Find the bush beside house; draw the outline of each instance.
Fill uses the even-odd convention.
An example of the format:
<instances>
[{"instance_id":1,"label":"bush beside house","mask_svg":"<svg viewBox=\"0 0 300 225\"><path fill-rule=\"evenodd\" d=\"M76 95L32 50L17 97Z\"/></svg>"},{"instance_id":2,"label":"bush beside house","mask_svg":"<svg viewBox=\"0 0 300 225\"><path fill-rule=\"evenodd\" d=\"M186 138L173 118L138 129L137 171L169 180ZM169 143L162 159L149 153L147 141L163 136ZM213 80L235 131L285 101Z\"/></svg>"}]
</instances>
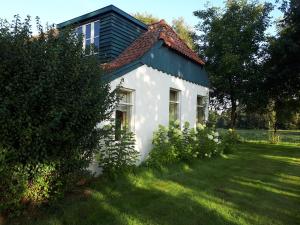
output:
<instances>
[{"instance_id":1,"label":"bush beside house","mask_svg":"<svg viewBox=\"0 0 300 225\"><path fill-rule=\"evenodd\" d=\"M13 23L0 20L0 27L0 117L0 212L15 214L19 210L23 203L39 203L60 197L68 187L72 186L76 179L89 163L103 133L96 125L102 121L109 119L114 108L116 100L115 93L111 92L109 84L103 80L97 59L92 55L86 57L82 49L82 40L68 29L58 33L53 27L48 27L45 31L37 20L39 35L33 36L29 17L23 23L17 15Z\"/></svg>"}]
</instances>

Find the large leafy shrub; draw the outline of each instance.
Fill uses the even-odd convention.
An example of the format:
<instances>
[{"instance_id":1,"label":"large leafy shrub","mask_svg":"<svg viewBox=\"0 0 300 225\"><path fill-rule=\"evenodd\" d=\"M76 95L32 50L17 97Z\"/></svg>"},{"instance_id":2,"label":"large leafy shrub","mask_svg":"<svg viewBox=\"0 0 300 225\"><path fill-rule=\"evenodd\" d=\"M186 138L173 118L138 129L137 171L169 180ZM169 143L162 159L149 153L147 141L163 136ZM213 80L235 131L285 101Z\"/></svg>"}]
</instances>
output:
<instances>
[{"instance_id":1,"label":"large leafy shrub","mask_svg":"<svg viewBox=\"0 0 300 225\"><path fill-rule=\"evenodd\" d=\"M228 129L228 131L224 133L223 132L222 139L222 150L224 154L228 154L233 153L236 149L236 144L239 142L240 138L236 131L233 129Z\"/></svg>"},{"instance_id":2,"label":"large leafy shrub","mask_svg":"<svg viewBox=\"0 0 300 225\"><path fill-rule=\"evenodd\" d=\"M103 127L106 132L105 137L100 141L97 154L97 158L99 165L102 169L103 173L111 177L114 177L120 173L130 170L135 167L138 161L139 156L139 152L135 149L135 140L134 133L130 131L127 127L119 130L115 128L114 121L111 121L111 123Z\"/></svg>"},{"instance_id":3,"label":"large leafy shrub","mask_svg":"<svg viewBox=\"0 0 300 225\"><path fill-rule=\"evenodd\" d=\"M153 148L149 154L147 160L147 164L154 166L159 166L168 164L183 160L187 161L192 159L199 158L209 158L213 156L221 154L222 149L220 146L221 141L218 132L213 131L211 128L207 128L206 126L199 124L196 129L192 128L189 128L189 124L187 121L184 125L182 130L178 121L174 122L170 122L169 126L167 127L160 125L158 129L154 134L153 139Z\"/></svg>"},{"instance_id":4,"label":"large leafy shrub","mask_svg":"<svg viewBox=\"0 0 300 225\"><path fill-rule=\"evenodd\" d=\"M88 165L98 143L99 138L102 134L102 130L96 125L100 122L109 119L115 103L115 93L111 92L109 84L102 79L102 72L96 57L92 55L87 57L82 50L82 40L69 29L58 31L51 27L47 27L45 31L37 20L38 34L33 37L29 17L22 23L19 17L15 17L15 21L11 24L1 19L0 24L0 146L6 151L1 153L2 163L0 173L2 185L0 202L2 211L6 209L10 202L18 203L23 193L32 200L42 201L51 197L50 195L61 194L65 187L69 186L76 174L81 172ZM24 188L30 189L23 192ZM24 179L26 183L24 187Z\"/></svg>"}]
</instances>

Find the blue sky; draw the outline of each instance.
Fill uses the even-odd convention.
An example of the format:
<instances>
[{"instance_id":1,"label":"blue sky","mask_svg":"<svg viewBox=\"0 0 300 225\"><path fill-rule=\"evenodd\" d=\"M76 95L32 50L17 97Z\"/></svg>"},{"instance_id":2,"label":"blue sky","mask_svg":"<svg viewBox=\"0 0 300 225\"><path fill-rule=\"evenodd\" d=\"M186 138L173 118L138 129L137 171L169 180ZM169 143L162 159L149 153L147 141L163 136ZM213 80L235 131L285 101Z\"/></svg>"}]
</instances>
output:
<instances>
[{"instance_id":1,"label":"blue sky","mask_svg":"<svg viewBox=\"0 0 300 225\"><path fill-rule=\"evenodd\" d=\"M23 18L27 15L31 15L32 17L39 16L43 24L47 22L56 24L106 6L112 4L130 14L137 12L147 12L152 14L157 17L165 19L169 24L174 18L183 17L188 24L193 27L197 24L198 20L193 14L193 11L205 8L205 5L214 6L220 6L224 5L224 0L212 0L208 1L194 0L71 0L4 0L0 0L1 5L0 10L0 17L11 21L14 15L19 14ZM276 10L272 14L273 18L281 17L280 11ZM274 31L274 27L269 30L272 34ZM268 0L274 3L276 0Z\"/></svg>"}]
</instances>

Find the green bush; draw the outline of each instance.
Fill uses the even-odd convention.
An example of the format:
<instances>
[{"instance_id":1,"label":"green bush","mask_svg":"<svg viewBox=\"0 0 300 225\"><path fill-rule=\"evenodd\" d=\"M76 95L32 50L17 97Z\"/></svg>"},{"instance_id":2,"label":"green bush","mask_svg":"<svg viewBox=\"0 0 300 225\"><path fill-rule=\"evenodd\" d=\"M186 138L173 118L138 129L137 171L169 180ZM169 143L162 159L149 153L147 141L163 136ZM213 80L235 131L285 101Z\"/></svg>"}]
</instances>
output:
<instances>
[{"instance_id":1,"label":"green bush","mask_svg":"<svg viewBox=\"0 0 300 225\"><path fill-rule=\"evenodd\" d=\"M240 138L236 131L232 129L228 129L228 131L223 134L222 137L222 150L224 154L228 154L233 153L236 149L236 144L239 142Z\"/></svg>"},{"instance_id":2,"label":"green bush","mask_svg":"<svg viewBox=\"0 0 300 225\"><path fill-rule=\"evenodd\" d=\"M82 40L68 28L57 32L53 26L47 27L45 31L37 21L38 35L33 37L29 17L22 23L17 15L12 25L0 19L0 145L6 151L1 153L4 158L4 164L0 165L1 169L1 210L8 210L9 206L14 210L13 205L18 203L23 198L28 198L39 202L62 194L66 188L71 187L75 177L88 166L98 144L99 139L103 134L103 130L96 126L101 122L110 118L116 102L115 92L111 92L109 83L105 81L96 56L86 56L82 49Z\"/></svg>"},{"instance_id":3,"label":"green bush","mask_svg":"<svg viewBox=\"0 0 300 225\"><path fill-rule=\"evenodd\" d=\"M153 149L151 150L147 159L147 165L159 166L168 164L183 160L188 161L197 158L210 158L220 154L222 150L220 146L221 141L218 133L200 124L198 125L196 129L190 128L188 122L185 123L182 130L181 130L178 122L171 122L168 128L160 125L158 130L154 132L153 143Z\"/></svg>"},{"instance_id":4,"label":"green bush","mask_svg":"<svg viewBox=\"0 0 300 225\"><path fill-rule=\"evenodd\" d=\"M0 213L10 211L14 211L14 214L19 214L21 208L20 201L23 196L23 194L27 187L28 176L27 172L23 166L19 163L15 163L9 162L9 154L7 150L1 147L0 148Z\"/></svg>"},{"instance_id":5,"label":"green bush","mask_svg":"<svg viewBox=\"0 0 300 225\"><path fill-rule=\"evenodd\" d=\"M147 164L154 166L158 166L178 161L179 157L179 154L175 146L180 142L176 140L175 144L170 141L169 135L174 135L172 134L177 133L176 136L180 136L178 131L173 127L171 132L170 133L168 128L161 125L160 124L158 130L154 133L153 142L153 147L149 154L149 156L147 160ZM174 140L174 137L171 138Z\"/></svg>"},{"instance_id":6,"label":"green bush","mask_svg":"<svg viewBox=\"0 0 300 225\"><path fill-rule=\"evenodd\" d=\"M108 125L103 126L106 132L105 137L100 141L98 150L97 155L97 160L104 173L111 177L114 177L120 173L130 170L136 166L139 156L139 152L135 148L135 141L134 134L126 127L120 130L116 130L113 121Z\"/></svg>"}]
</instances>

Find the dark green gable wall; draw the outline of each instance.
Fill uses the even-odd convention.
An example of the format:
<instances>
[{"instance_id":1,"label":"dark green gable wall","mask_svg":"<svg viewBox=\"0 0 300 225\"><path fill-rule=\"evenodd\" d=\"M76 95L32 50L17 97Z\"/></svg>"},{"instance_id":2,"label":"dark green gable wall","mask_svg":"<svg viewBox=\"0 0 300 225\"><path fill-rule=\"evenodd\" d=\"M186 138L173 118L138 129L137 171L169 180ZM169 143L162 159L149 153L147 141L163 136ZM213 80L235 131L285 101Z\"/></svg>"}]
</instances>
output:
<instances>
[{"instance_id":1,"label":"dark green gable wall","mask_svg":"<svg viewBox=\"0 0 300 225\"><path fill-rule=\"evenodd\" d=\"M163 41L160 41L154 45L145 55L131 63L122 67L115 71L109 74L107 74L105 78L111 81L122 76L139 67L145 64L146 65L163 72L173 76L178 77L184 80L206 87L210 86L207 73L203 67L203 66L193 62L193 61L179 53L167 47L163 43Z\"/></svg>"},{"instance_id":2,"label":"dark green gable wall","mask_svg":"<svg viewBox=\"0 0 300 225\"><path fill-rule=\"evenodd\" d=\"M110 4L109 6L102 8L90 13L85 14L80 16L64 22L57 25L57 29L62 29L67 26L71 26L76 27L93 21L100 20L99 50L99 54L98 52L100 62L103 63L108 62L115 58L122 52L138 37L147 30L147 25L139 21L120 9Z\"/></svg>"},{"instance_id":3,"label":"dark green gable wall","mask_svg":"<svg viewBox=\"0 0 300 225\"><path fill-rule=\"evenodd\" d=\"M191 82L202 85L202 86L209 87L209 82L207 73L204 68L200 65L191 60L185 56L165 46L162 41L161 41L152 48L141 58L141 62L153 68L172 75Z\"/></svg>"},{"instance_id":4,"label":"dark green gable wall","mask_svg":"<svg viewBox=\"0 0 300 225\"><path fill-rule=\"evenodd\" d=\"M100 24L100 35L99 52L99 56L101 63L110 61L118 56L122 52L136 39L144 32L146 31L146 29L135 24L131 22L125 18L120 15L112 12L99 16Z\"/></svg>"}]
</instances>

